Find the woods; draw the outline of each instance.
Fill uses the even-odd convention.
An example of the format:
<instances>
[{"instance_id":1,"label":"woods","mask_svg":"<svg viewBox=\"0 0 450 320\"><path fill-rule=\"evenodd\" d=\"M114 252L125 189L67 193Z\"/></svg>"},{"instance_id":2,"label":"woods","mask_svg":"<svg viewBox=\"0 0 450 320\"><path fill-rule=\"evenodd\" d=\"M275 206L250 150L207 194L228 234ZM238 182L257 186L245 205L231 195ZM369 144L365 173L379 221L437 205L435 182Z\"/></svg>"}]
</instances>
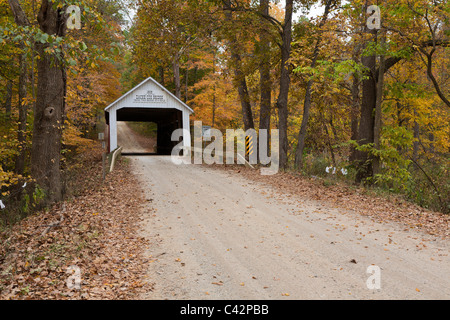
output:
<instances>
[{"instance_id":1,"label":"woods","mask_svg":"<svg viewBox=\"0 0 450 320\"><path fill-rule=\"evenodd\" d=\"M192 0L72 1L0 0L0 198L5 208L3 222L8 223L7 213L15 217L25 216L32 209L60 201L66 192L68 174L85 147L91 144L102 124L103 108L150 75L195 110L195 119L219 129L278 129L280 138L280 168L307 176L375 188L382 192L399 194L422 206L446 213L450 210L449 136L450 104L449 43L450 5L447 1L409 0L372 2L364 0L345 2L337 0L309 1ZM68 5L79 5L81 14L81 29L67 30ZM329 167L336 168L337 174L327 173ZM377 4L378 12L369 8Z\"/></svg>"},{"instance_id":2,"label":"woods","mask_svg":"<svg viewBox=\"0 0 450 320\"><path fill-rule=\"evenodd\" d=\"M450 297L449 261L450 213L450 1L441 0L0 0L0 300L137 300L179 300L185 308L187 300L293 300L293 310L299 311L296 299L443 299ZM248 304L256 315L262 305L269 306L271 316L282 311L266 302ZM186 309L163 306L165 316L185 314ZM224 302L215 314L219 315L233 302Z\"/></svg>"},{"instance_id":3,"label":"woods","mask_svg":"<svg viewBox=\"0 0 450 320\"><path fill-rule=\"evenodd\" d=\"M82 147L89 145L97 123L97 115L106 102L120 94L119 74L114 64L113 51L121 44L120 29L122 22L120 7L107 1L84 2L83 13L84 27L80 30L67 30L67 20L71 13L66 11L70 4L66 2L9 0L0 2L2 22L0 32L1 54L1 79L2 83L1 100L5 107L0 116L1 150L0 186L3 203L8 206L2 216L4 222L17 220L33 210L62 200L65 193L69 168L75 164L73 155L82 153ZM101 75L109 69L109 75ZM6 91L2 90L4 80ZM103 47L107 41L109 48Z\"/></svg>"},{"instance_id":4,"label":"woods","mask_svg":"<svg viewBox=\"0 0 450 320\"><path fill-rule=\"evenodd\" d=\"M280 130L280 166L286 170L297 170L307 175L327 177L326 168L331 166L349 173L337 179L404 195L419 204L445 212L449 211L449 157L449 111L446 100L449 94L449 41L448 36L449 4L444 1L386 1L374 3L367 1L317 1L313 2L293 1L171 1L184 9L175 11L163 10L170 2L136 1L135 27L130 30L130 38L135 40L132 50L137 67L134 71L135 82L148 74L165 79L175 77L173 84L165 82L178 93L180 74L171 72L166 51L151 44L165 37L148 37L148 30L196 30L182 35L189 40L190 51L175 56L185 78L184 95L196 111L196 119L219 128L275 128ZM218 103L219 96L229 99ZM222 88L228 88L226 95ZM147 22L151 18L151 28Z\"/></svg>"}]
</instances>

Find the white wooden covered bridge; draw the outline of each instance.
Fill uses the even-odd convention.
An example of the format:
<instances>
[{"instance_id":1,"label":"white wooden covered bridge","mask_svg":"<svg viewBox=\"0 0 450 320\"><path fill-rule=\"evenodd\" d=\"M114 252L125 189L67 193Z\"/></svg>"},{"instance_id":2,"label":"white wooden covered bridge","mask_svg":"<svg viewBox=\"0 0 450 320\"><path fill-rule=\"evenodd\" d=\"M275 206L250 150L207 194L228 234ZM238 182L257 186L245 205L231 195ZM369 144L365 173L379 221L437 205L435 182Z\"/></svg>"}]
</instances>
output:
<instances>
[{"instance_id":1,"label":"white wooden covered bridge","mask_svg":"<svg viewBox=\"0 0 450 320\"><path fill-rule=\"evenodd\" d=\"M189 133L190 129L190 115L193 114L193 110L164 87L152 78L150 77L105 108L105 112L106 122L108 126L108 148L110 153L118 148L117 125L117 121L153 122L157 124L157 154L164 155L170 155L172 150L179 142L171 142L172 133L177 129L186 129ZM183 135L183 144L186 148L191 146L190 136Z\"/></svg>"}]
</instances>

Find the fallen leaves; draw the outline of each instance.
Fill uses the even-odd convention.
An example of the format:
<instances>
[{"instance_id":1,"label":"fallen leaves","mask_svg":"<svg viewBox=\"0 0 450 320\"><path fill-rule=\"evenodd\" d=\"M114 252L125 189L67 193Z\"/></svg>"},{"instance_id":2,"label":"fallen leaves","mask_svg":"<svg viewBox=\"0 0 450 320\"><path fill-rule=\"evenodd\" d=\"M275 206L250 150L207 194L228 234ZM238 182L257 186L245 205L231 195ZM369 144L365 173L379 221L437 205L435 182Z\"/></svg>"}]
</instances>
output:
<instances>
[{"instance_id":1,"label":"fallen leaves","mask_svg":"<svg viewBox=\"0 0 450 320\"><path fill-rule=\"evenodd\" d=\"M402 224L406 227L405 231L413 229L422 230L432 235L440 237L444 239L450 239L450 215L446 215L438 212L431 211L408 202L398 197L391 195L390 199L368 194L367 189L341 184L329 186L325 186L319 181L312 180L292 172L280 172L276 175L266 176L261 175L259 170L254 170L244 167L235 165L219 166L208 166L210 167L236 173L244 177L249 181L261 182L265 185L269 184L279 190L285 195L298 195L305 199L315 200L323 202L332 207L347 210L351 210L359 213L381 223L394 222ZM301 210L293 215L300 214Z\"/></svg>"},{"instance_id":2,"label":"fallen leaves","mask_svg":"<svg viewBox=\"0 0 450 320\"><path fill-rule=\"evenodd\" d=\"M147 239L138 236L138 224L141 205L146 200L140 198L141 191L138 182L130 175L127 164L120 162L113 173L107 176L105 183L101 183L101 166L98 161L93 164L86 162L82 173L85 187L76 197L30 217L8 230L3 231L0 235L2 243L0 250L0 300L15 299L98 299L102 300L121 299L135 299L144 291L148 291L152 289L150 284L146 283L146 265L143 252L148 245ZM68 289L67 280L71 276L67 271L69 266L78 266L81 271L81 290ZM134 197L124 197L122 190L126 190ZM55 227L47 228L54 223Z\"/></svg>"}]
</instances>

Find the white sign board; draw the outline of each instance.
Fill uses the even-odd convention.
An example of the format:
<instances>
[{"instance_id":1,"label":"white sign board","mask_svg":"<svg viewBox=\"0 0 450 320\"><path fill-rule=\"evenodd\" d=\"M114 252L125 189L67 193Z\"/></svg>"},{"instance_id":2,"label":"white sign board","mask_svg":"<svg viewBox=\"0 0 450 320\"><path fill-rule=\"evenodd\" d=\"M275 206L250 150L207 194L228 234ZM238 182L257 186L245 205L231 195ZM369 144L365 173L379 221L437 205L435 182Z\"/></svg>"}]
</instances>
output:
<instances>
[{"instance_id":1,"label":"white sign board","mask_svg":"<svg viewBox=\"0 0 450 320\"><path fill-rule=\"evenodd\" d=\"M212 127L210 126L203 126L202 129L202 134L203 138L205 138L210 139L211 137L211 131Z\"/></svg>"},{"instance_id":2,"label":"white sign board","mask_svg":"<svg viewBox=\"0 0 450 320\"><path fill-rule=\"evenodd\" d=\"M154 91L148 90L146 93L136 94L134 98L134 103L166 103L166 99L164 95L165 94L157 93L152 92Z\"/></svg>"}]
</instances>

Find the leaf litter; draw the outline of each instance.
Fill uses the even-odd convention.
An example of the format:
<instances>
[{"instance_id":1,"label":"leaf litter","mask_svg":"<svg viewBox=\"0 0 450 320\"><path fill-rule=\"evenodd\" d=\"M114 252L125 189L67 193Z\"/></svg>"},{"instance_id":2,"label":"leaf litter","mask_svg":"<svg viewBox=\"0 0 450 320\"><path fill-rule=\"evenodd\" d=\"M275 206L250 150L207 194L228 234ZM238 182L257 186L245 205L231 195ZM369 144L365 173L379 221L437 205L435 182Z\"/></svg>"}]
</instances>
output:
<instances>
[{"instance_id":1,"label":"leaf litter","mask_svg":"<svg viewBox=\"0 0 450 320\"><path fill-rule=\"evenodd\" d=\"M80 175L76 184L84 186L77 196L30 216L14 226L1 231L0 236L2 243L0 247L0 300L64 300L68 299L119 300L137 299L143 292L152 290L152 284L147 282L147 261L144 252L149 245L148 239L138 236L139 223L141 219L142 207L147 202L137 181L130 171L129 165L124 161L120 161L113 172L107 176L105 182L101 182L101 166L97 156L95 162L85 161ZM68 280L71 275L68 271L69 266L76 266L80 269L81 284L79 288L69 289Z\"/></svg>"},{"instance_id":2,"label":"leaf litter","mask_svg":"<svg viewBox=\"0 0 450 320\"><path fill-rule=\"evenodd\" d=\"M409 202L400 196L392 195L388 198L372 194L363 187L352 186L342 183L336 183L335 185L325 186L323 182L319 180L303 176L297 173L287 171L278 173L271 176L264 176L259 173L261 171L237 165L214 165L209 167L219 170L224 170L238 174L250 181L259 182L265 185L270 185L285 195L297 195L304 199L319 201L331 208L337 208L352 211L368 217L377 222L385 223L390 222L398 223L403 226L403 231L414 230L420 230L431 235L445 239L450 239L450 216L439 212L432 211Z\"/></svg>"}]
</instances>

